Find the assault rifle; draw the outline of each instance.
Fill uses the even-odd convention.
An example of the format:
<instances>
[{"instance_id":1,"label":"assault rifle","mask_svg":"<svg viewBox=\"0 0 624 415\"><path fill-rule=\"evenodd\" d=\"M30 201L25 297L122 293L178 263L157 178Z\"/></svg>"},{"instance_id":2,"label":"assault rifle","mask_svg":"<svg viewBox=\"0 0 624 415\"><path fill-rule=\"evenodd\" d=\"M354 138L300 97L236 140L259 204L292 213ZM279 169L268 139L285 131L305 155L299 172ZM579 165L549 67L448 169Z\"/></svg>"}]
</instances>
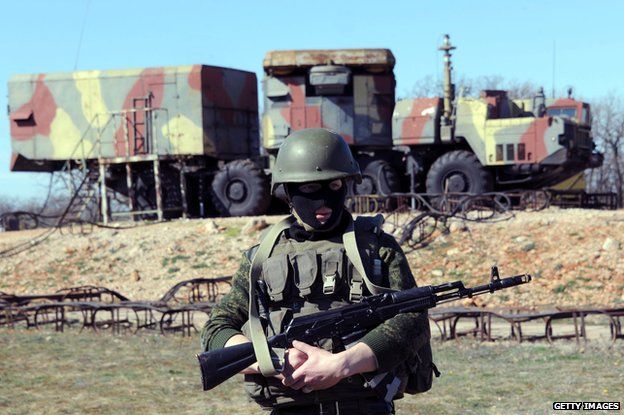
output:
<instances>
[{"instance_id":1,"label":"assault rifle","mask_svg":"<svg viewBox=\"0 0 624 415\"><path fill-rule=\"evenodd\" d=\"M465 287L462 281L451 282L433 286L426 286L365 297L359 302L338 308L298 317L292 318L283 332L268 339L269 347L290 348L293 340L299 340L312 345L322 339L334 339L348 344L360 338L366 333L383 322L401 313L420 312L444 303L504 289L531 282L531 275L525 274L500 279L497 267L492 267L490 283L473 287ZM197 355L200 365L204 390L212 389L255 362L256 358L252 342L209 351Z\"/></svg>"}]
</instances>

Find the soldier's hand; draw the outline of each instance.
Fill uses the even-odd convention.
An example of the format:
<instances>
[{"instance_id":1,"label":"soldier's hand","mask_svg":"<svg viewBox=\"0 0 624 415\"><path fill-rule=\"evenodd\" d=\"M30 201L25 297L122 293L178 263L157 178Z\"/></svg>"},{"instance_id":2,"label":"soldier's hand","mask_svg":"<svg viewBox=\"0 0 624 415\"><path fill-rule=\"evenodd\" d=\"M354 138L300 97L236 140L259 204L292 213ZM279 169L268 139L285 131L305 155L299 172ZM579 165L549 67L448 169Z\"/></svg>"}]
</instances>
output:
<instances>
[{"instance_id":1,"label":"soldier's hand","mask_svg":"<svg viewBox=\"0 0 624 415\"><path fill-rule=\"evenodd\" d=\"M296 348L291 348L286 351L285 356L284 372L285 376L289 376L298 368L308 360L308 355L302 351Z\"/></svg>"},{"instance_id":2,"label":"soldier's hand","mask_svg":"<svg viewBox=\"0 0 624 415\"><path fill-rule=\"evenodd\" d=\"M307 360L294 370L292 374L283 378L283 384L297 390L301 389L305 392L330 388L344 378L360 373L375 371L378 367L376 356L369 346L361 342L340 353L333 354L323 349L298 341L293 341L293 348L306 354Z\"/></svg>"},{"instance_id":3,"label":"soldier's hand","mask_svg":"<svg viewBox=\"0 0 624 415\"><path fill-rule=\"evenodd\" d=\"M292 373L306 361L308 357L305 353L295 348L291 348L284 351L284 362L283 367L281 373L277 374L275 377L283 381L286 377L291 377Z\"/></svg>"},{"instance_id":4,"label":"soldier's hand","mask_svg":"<svg viewBox=\"0 0 624 415\"><path fill-rule=\"evenodd\" d=\"M294 349L306 355L307 359L298 367L293 372L288 374L284 373L283 384L297 390L304 388L304 391L318 390L330 388L336 384L343 378L347 376L347 371L344 365L344 361L341 354L333 354L321 348L315 347L299 341L293 341L293 349L289 349L289 353Z\"/></svg>"}]
</instances>

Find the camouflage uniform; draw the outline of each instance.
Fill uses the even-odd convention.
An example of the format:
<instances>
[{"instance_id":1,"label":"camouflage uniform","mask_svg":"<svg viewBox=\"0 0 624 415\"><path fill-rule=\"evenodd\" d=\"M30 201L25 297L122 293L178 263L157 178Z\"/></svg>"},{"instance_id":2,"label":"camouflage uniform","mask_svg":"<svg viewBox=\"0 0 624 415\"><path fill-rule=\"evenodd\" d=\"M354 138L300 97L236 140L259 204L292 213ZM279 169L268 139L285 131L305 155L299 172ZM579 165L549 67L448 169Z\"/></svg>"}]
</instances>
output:
<instances>
[{"instance_id":1,"label":"camouflage uniform","mask_svg":"<svg viewBox=\"0 0 624 415\"><path fill-rule=\"evenodd\" d=\"M429 338L429 333L426 313L412 313L399 315L382 324L367 334L360 340L369 346L374 353L378 363L378 372L384 372L399 368L406 359L413 357L414 352ZM204 327L201 334L202 350L221 349L233 335L242 333L248 318L249 288L249 274L250 262L254 247L243 254L239 268L233 278L232 289L213 310L209 320ZM262 382L265 400L254 397L261 405L269 407L275 404L306 402L310 404L310 399L325 401L332 398L332 389L350 390L353 397L367 396L375 400L374 395L371 390L362 387L363 379L352 379L344 380L329 390L319 391L309 394L287 388L276 379L269 379L264 383L261 375L246 375L247 390L253 396L253 383ZM405 256L395 239L390 235L382 233L379 239L379 257L383 262L384 285L397 290L409 289L416 285ZM294 251L304 249L308 250L323 244L327 241L298 241L289 236L289 230L282 234L279 246L285 247L280 250L276 248L278 254L285 251ZM340 246L340 239L335 236L328 239ZM357 385L351 388L349 383ZM365 295L371 294L365 290Z\"/></svg>"}]
</instances>

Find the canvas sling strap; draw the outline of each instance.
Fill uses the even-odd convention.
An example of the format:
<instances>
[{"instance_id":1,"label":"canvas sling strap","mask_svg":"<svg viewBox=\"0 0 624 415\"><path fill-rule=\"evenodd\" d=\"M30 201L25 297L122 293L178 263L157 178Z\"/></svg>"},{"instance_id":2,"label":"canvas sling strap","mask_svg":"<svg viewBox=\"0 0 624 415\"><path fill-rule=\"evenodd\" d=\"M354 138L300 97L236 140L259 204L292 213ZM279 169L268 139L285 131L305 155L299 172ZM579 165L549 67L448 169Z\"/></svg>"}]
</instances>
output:
<instances>
[{"instance_id":1,"label":"canvas sling strap","mask_svg":"<svg viewBox=\"0 0 624 415\"><path fill-rule=\"evenodd\" d=\"M378 215L373 218L365 217L357 217L354 223L352 219L343 235L343 243L347 256L368 289L372 295L387 292L392 292L396 290L385 287L378 286L372 282L368 275L367 270L362 261L361 249L358 245L356 233L363 232L360 228L364 225L364 221L369 221L374 222L380 232L383 223L383 219L382 215ZM362 296L361 280L358 281L358 276L354 273L352 279L350 297L351 301L359 301Z\"/></svg>"},{"instance_id":2,"label":"canvas sling strap","mask_svg":"<svg viewBox=\"0 0 624 415\"><path fill-rule=\"evenodd\" d=\"M274 246L282 231L290 227L296 220L293 216L289 216L270 228L262 240L251 262L249 277L250 284L249 289L249 322L250 336L261 374L266 377L274 376L280 371L275 366L267 340L259 315L256 292L257 282L262 274L262 264L269 258Z\"/></svg>"}]
</instances>

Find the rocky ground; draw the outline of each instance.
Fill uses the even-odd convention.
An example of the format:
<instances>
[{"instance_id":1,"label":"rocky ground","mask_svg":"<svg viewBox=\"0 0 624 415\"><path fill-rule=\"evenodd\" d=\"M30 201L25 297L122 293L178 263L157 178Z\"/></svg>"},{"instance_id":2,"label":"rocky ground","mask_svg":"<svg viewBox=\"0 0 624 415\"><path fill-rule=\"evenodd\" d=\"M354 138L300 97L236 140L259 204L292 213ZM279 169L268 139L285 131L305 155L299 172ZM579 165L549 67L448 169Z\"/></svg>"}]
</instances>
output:
<instances>
[{"instance_id":1,"label":"rocky ground","mask_svg":"<svg viewBox=\"0 0 624 415\"><path fill-rule=\"evenodd\" d=\"M624 306L624 258L622 254L624 239L624 211L598 211L551 208L541 212L518 212L513 217L492 223L450 221L450 232L437 228L426 246L413 250L406 246L407 257L419 284L435 284L460 279L469 284L479 284L487 281L490 266L497 263L503 276L524 273L531 273L535 279L531 284L503 292L470 300L478 305L541 306L551 305L570 306L587 305ZM0 258L0 291L11 293L42 293L77 285L98 285L117 290L133 300L154 300L160 298L174 283L191 278L230 275L236 270L242 252L257 241L260 234L258 222L275 223L279 217L184 220L135 226L127 229L108 229L94 228L92 232L84 235L57 232L40 244L15 256ZM42 230L0 233L0 251L36 237ZM389 217L386 228L393 232L393 219Z\"/></svg>"}]
</instances>

